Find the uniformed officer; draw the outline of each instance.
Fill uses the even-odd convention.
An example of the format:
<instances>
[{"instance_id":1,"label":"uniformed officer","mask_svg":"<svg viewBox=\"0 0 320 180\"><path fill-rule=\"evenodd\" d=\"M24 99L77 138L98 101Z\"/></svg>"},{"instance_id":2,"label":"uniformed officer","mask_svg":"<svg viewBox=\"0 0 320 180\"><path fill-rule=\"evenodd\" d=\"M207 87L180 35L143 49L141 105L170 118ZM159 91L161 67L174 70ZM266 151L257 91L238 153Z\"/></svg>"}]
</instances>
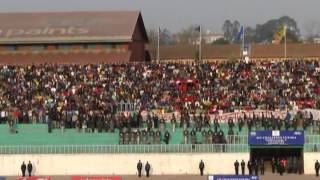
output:
<instances>
[{"instance_id":1,"label":"uniformed officer","mask_svg":"<svg viewBox=\"0 0 320 180\"><path fill-rule=\"evenodd\" d=\"M261 157L260 164L260 174L263 175L264 175L265 168L264 163L263 157L262 159Z\"/></svg>"},{"instance_id":2,"label":"uniformed officer","mask_svg":"<svg viewBox=\"0 0 320 180\"><path fill-rule=\"evenodd\" d=\"M29 162L27 166L27 168L29 175L30 178L31 176L31 175L33 167L30 161Z\"/></svg>"},{"instance_id":3,"label":"uniformed officer","mask_svg":"<svg viewBox=\"0 0 320 180\"><path fill-rule=\"evenodd\" d=\"M23 162L21 166L22 176L25 177L26 167L25 163Z\"/></svg>"},{"instance_id":4,"label":"uniformed officer","mask_svg":"<svg viewBox=\"0 0 320 180\"><path fill-rule=\"evenodd\" d=\"M142 165L141 161L139 159L138 165L137 163L138 177L141 177Z\"/></svg>"},{"instance_id":5,"label":"uniformed officer","mask_svg":"<svg viewBox=\"0 0 320 180\"><path fill-rule=\"evenodd\" d=\"M241 167L242 175L245 175L245 163L243 159L241 162Z\"/></svg>"},{"instance_id":6,"label":"uniformed officer","mask_svg":"<svg viewBox=\"0 0 320 180\"><path fill-rule=\"evenodd\" d=\"M239 163L237 159L234 164L235 170L235 174L238 175L239 175Z\"/></svg>"},{"instance_id":7,"label":"uniformed officer","mask_svg":"<svg viewBox=\"0 0 320 180\"><path fill-rule=\"evenodd\" d=\"M205 167L204 162L201 160L199 164L200 175L203 176L203 172Z\"/></svg>"},{"instance_id":8,"label":"uniformed officer","mask_svg":"<svg viewBox=\"0 0 320 180\"><path fill-rule=\"evenodd\" d=\"M150 173L151 166L148 162L148 160L145 166L146 176L147 177L149 177L149 173Z\"/></svg>"},{"instance_id":9,"label":"uniformed officer","mask_svg":"<svg viewBox=\"0 0 320 180\"><path fill-rule=\"evenodd\" d=\"M315 164L316 177L317 176L319 176L320 162L319 164L318 159Z\"/></svg>"}]
</instances>

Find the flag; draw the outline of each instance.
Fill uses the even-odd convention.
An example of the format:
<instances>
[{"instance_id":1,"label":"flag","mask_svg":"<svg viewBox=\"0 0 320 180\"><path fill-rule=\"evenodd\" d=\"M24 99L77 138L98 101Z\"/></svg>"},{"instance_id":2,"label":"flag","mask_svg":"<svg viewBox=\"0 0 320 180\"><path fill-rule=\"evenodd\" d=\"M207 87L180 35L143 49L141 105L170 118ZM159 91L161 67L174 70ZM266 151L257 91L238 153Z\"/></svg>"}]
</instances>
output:
<instances>
[{"instance_id":1,"label":"flag","mask_svg":"<svg viewBox=\"0 0 320 180\"><path fill-rule=\"evenodd\" d=\"M287 26L283 25L279 28L279 30L275 32L274 36L274 40L279 41L280 42L282 38L286 36L286 27Z\"/></svg>"},{"instance_id":2,"label":"flag","mask_svg":"<svg viewBox=\"0 0 320 180\"><path fill-rule=\"evenodd\" d=\"M242 37L244 33L244 28L242 25L237 35L236 40L239 41L240 41L240 40Z\"/></svg>"}]
</instances>

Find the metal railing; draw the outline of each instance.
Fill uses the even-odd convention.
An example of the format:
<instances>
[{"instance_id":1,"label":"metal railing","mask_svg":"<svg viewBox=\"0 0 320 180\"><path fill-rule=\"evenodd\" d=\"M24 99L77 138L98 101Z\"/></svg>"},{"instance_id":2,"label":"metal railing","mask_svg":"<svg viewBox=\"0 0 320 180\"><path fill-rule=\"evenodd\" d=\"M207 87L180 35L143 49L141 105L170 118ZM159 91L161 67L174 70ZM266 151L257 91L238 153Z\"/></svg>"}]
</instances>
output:
<instances>
[{"instance_id":1,"label":"metal railing","mask_svg":"<svg viewBox=\"0 0 320 180\"><path fill-rule=\"evenodd\" d=\"M0 154L78 154L82 153L86 154L95 153L93 154L106 153L230 153L249 152L249 148L248 144L185 144L172 144L170 145L20 145L0 146Z\"/></svg>"}]
</instances>

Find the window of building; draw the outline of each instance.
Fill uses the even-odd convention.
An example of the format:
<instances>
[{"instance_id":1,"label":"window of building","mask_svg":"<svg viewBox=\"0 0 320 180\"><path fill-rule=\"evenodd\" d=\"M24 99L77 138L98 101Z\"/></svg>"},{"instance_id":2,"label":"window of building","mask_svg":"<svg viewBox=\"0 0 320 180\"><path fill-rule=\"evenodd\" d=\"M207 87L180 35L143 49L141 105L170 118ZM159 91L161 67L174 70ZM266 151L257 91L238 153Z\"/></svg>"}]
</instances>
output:
<instances>
[{"instance_id":1,"label":"window of building","mask_svg":"<svg viewBox=\"0 0 320 180\"><path fill-rule=\"evenodd\" d=\"M85 44L84 47L86 49L96 49L97 47L97 45L95 44Z\"/></svg>"},{"instance_id":2,"label":"window of building","mask_svg":"<svg viewBox=\"0 0 320 180\"><path fill-rule=\"evenodd\" d=\"M44 50L45 48L45 46L43 45L32 45L32 49L35 50Z\"/></svg>"},{"instance_id":3,"label":"window of building","mask_svg":"<svg viewBox=\"0 0 320 180\"><path fill-rule=\"evenodd\" d=\"M6 49L7 50L13 51L18 49L17 45L8 45L5 47Z\"/></svg>"},{"instance_id":4,"label":"window of building","mask_svg":"<svg viewBox=\"0 0 320 180\"><path fill-rule=\"evenodd\" d=\"M73 47L71 45L67 44L59 44L58 47L58 49L62 49L65 50L70 49Z\"/></svg>"}]
</instances>

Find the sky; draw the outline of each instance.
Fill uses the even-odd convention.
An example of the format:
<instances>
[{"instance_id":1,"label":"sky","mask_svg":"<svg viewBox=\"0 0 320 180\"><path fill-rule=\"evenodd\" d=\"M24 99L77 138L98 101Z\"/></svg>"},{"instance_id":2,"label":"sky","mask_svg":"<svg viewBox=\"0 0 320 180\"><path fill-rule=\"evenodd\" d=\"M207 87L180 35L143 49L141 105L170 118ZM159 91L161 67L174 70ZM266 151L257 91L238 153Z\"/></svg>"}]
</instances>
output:
<instances>
[{"instance_id":1,"label":"sky","mask_svg":"<svg viewBox=\"0 0 320 180\"><path fill-rule=\"evenodd\" d=\"M166 28L173 32L176 32L191 25L202 25L204 29L210 30L216 33L222 32L222 25L225 19L238 20L242 25L254 27L257 24L261 24L272 18L278 18L284 15L288 15L297 21L302 34L307 34L306 27L313 25L320 29L320 0L0 0L1 4L0 8L0 12L10 12L63 11L72 11L83 10L87 11L96 10L141 10L147 28L158 28L156 27Z\"/></svg>"}]
</instances>

